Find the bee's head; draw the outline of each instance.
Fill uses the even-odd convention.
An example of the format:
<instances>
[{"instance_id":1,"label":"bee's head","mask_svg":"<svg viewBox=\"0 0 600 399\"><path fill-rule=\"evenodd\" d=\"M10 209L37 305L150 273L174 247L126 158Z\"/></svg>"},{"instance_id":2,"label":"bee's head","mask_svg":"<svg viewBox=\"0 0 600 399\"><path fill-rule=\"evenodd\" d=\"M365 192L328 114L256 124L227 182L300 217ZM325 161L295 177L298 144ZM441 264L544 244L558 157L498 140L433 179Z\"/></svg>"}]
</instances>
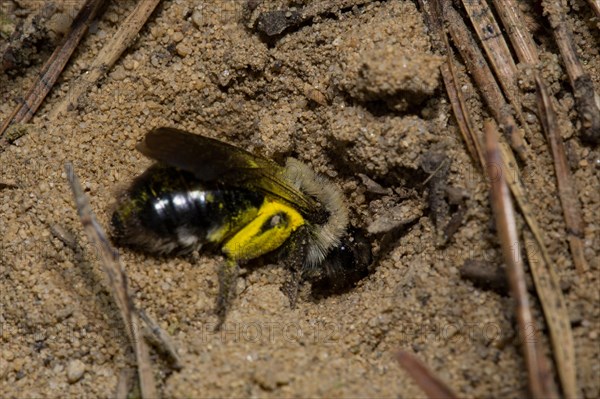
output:
<instances>
[{"instance_id":1,"label":"bee's head","mask_svg":"<svg viewBox=\"0 0 600 399\"><path fill-rule=\"evenodd\" d=\"M331 249L322 264L323 276L312 286L319 291L341 292L350 288L361 279L368 275L373 258L371 248L371 244L364 234L359 229L350 229L342 238L339 245Z\"/></svg>"}]
</instances>

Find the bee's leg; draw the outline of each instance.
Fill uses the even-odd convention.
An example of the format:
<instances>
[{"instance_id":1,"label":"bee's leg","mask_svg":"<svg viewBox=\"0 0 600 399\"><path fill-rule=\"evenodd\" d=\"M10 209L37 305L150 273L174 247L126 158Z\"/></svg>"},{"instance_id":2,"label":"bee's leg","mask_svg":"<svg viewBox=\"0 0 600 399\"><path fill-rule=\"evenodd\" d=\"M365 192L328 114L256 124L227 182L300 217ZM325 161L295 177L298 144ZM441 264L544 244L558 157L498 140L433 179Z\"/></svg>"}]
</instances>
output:
<instances>
[{"instance_id":1,"label":"bee's leg","mask_svg":"<svg viewBox=\"0 0 600 399\"><path fill-rule=\"evenodd\" d=\"M301 273L296 272L292 272L291 275L281 288L283 292L288 298L290 302L290 306L293 310L295 308L298 295L299 287L301 280Z\"/></svg>"},{"instance_id":2,"label":"bee's leg","mask_svg":"<svg viewBox=\"0 0 600 399\"><path fill-rule=\"evenodd\" d=\"M219 292L216 304L216 314L218 318L218 322L215 328L215 331L220 330L225 320L227 312L235 296L235 293L239 269L239 265L234 260L227 260L219 265L218 275L219 283Z\"/></svg>"},{"instance_id":3,"label":"bee's leg","mask_svg":"<svg viewBox=\"0 0 600 399\"><path fill-rule=\"evenodd\" d=\"M290 276L281 288L281 289L288 298L290 302L290 308L295 308L299 290L300 283L302 282L302 277L304 270L304 262L307 256L308 240L308 230L306 227L302 226L293 233L288 242L286 257L284 262L287 268L290 272Z\"/></svg>"}]
</instances>

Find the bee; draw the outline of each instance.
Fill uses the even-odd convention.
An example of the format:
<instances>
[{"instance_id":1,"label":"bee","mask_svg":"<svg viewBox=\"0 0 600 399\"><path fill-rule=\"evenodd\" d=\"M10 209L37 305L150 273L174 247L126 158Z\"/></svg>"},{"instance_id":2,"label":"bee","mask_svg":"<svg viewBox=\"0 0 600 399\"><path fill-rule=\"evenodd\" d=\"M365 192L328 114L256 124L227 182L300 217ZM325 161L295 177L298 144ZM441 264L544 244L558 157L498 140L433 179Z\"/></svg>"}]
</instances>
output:
<instances>
[{"instance_id":1,"label":"bee","mask_svg":"<svg viewBox=\"0 0 600 399\"><path fill-rule=\"evenodd\" d=\"M112 216L112 235L117 244L128 246L157 255L184 254L199 250L220 250L226 260L219 268L219 295L217 299L217 312L221 325L231 301L239 267L251 260L276 252L281 253L290 276L283 289L290 299L291 307L295 306L299 284L303 281L330 282L333 289L343 287L365 276L372 259L370 243L360 231L349 227L348 209L340 189L327 179L317 174L305 164L293 158L288 158L284 166L219 140L172 128L159 128L149 132L137 148L143 154L157 162L133 181L131 185L120 197Z\"/></svg>"}]
</instances>

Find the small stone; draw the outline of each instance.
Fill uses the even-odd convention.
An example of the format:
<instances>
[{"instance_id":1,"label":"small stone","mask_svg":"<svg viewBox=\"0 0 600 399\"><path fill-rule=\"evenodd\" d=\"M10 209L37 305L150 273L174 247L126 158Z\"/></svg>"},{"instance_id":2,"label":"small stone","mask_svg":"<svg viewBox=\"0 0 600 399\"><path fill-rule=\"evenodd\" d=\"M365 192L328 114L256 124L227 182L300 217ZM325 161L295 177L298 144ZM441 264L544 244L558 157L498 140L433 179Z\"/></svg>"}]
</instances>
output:
<instances>
[{"instance_id":1,"label":"small stone","mask_svg":"<svg viewBox=\"0 0 600 399\"><path fill-rule=\"evenodd\" d=\"M9 350L5 350L2 357L6 360L10 362L10 361L14 360L14 356L13 352Z\"/></svg>"},{"instance_id":2,"label":"small stone","mask_svg":"<svg viewBox=\"0 0 600 399\"><path fill-rule=\"evenodd\" d=\"M10 371L9 362L4 359L1 356L0 358L0 379L4 379L9 372Z\"/></svg>"},{"instance_id":3,"label":"small stone","mask_svg":"<svg viewBox=\"0 0 600 399\"><path fill-rule=\"evenodd\" d=\"M67 379L69 383L73 384L81 379L85 371L85 364L81 360L77 359L70 362L67 368Z\"/></svg>"},{"instance_id":4,"label":"small stone","mask_svg":"<svg viewBox=\"0 0 600 399\"><path fill-rule=\"evenodd\" d=\"M131 59L126 59L125 61L124 59L123 65L126 70L130 70L134 69L134 61Z\"/></svg>"},{"instance_id":5,"label":"small stone","mask_svg":"<svg viewBox=\"0 0 600 399\"><path fill-rule=\"evenodd\" d=\"M172 35L172 39L173 41L178 43L179 42L182 40L183 40L184 37L182 33L182 32L177 31L179 32L176 32Z\"/></svg>"},{"instance_id":6,"label":"small stone","mask_svg":"<svg viewBox=\"0 0 600 399\"><path fill-rule=\"evenodd\" d=\"M49 187L47 183L45 182L41 182L38 186L39 191L42 193L46 193L49 189Z\"/></svg>"},{"instance_id":7,"label":"small stone","mask_svg":"<svg viewBox=\"0 0 600 399\"><path fill-rule=\"evenodd\" d=\"M304 95L310 100L320 105L327 105L328 102L327 97L323 92L318 89L313 87L308 84L306 84L304 88Z\"/></svg>"},{"instance_id":8,"label":"small stone","mask_svg":"<svg viewBox=\"0 0 600 399\"><path fill-rule=\"evenodd\" d=\"M201 9L196 8L193 12L192 15L192 21L194 25L198 28L200 28L202 25L204 21L203 20L203 14L201 10Z\"/></svg>"},{"instance_id":9,"label":"small stone","mask_svg":"<svg viewBox=\"0 0 600 399\"><path fill-rule=\"evenodd\" d=\"M192 52L192 49L188 46L182 43L179 43L176 47L176 51L178 55L182 57L186 57L188 55Z\"/></svg>"},{"instance_id":10,"label":"small stone","mask_svg":"<svg viewBox=\"0 0 600 399\"><path fill-rule=\"evenodd\" d=\"M112 12L108 12L106 15L106 18L112 23L117 23L119 19L119 17L116 13Z\"/></svg>"},{"instance_id":11,"label":"small stone","mask_svg":"<svg viewBox=\"0 0 600 399\"><path fill-rule=\"evenodd\" d=\"M14 372L18 372L22 370L22 369L25 364L25 359L23 358L15 358L11 364L12 368Z\"/></svg>"},{"instance_id":12,"label":"small stone","mask_svg":"<svg viewBox=\"0 0 600 399\"><path fill-rule=\"evenodd\" d=\"M257 383L263 390L268 391L273 391L277 387L277 383L274 374L271 370L260 370L254 374L253 378L255 383Z\"/></svg>"},{"instance_id":13,"label":"small stone","mask_svg":"<svg viewBox=\"0 0 600 399\"><path fill-rule=\"evenodd\" d=\"M66 13L55 13L50 19L47 23L47 26L49 30L57 34L62 35L66 34L69 30L72 22L72 18Z\"/></svg>"},{"instance_id":14,"label":"small stone","mask_svg":"<svg viewBox=\"0 0 600 399\"><path fill-rule=\"evenodd\" d=\"M115 67L111 75L112 78L118 81L125 79L127 76L127 75L124 68L123 67L119 65L120 66Z\"/></svg>"}]
</instances>

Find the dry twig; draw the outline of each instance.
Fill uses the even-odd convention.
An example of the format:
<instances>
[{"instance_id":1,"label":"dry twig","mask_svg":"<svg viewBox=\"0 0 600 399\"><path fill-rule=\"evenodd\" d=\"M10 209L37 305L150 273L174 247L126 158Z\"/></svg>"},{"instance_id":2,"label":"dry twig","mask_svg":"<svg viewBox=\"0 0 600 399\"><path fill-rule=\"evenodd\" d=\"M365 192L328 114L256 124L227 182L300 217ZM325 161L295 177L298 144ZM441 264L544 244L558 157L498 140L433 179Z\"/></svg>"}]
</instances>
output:
<instances>
[{"instance_id":1,"label":"dry twig","mask_svg":"<svg viewBox=\"0 0 600 399\"><path fill-rule=\"evenodd\" d=\"M91 242L96 246L101 257L103 268L108 277L110 290L121 313L125 328L136 355L142 398L157 398L157 392L153 374L147 345L140 335L140 324L136 316L134 305L128 290L127 276L119 260L117 251L111 245L101 227L97 222L87 199L71 164L67 163L65 167L67 178L71 187L81 222Z\"/></svg>"},{"instance_id":2,"label":"dry twig","mask_svg":"<svg viewBox=\"0 0 600 399\"><path fill-rule=\"evenodd\" d=\"M582 125L582 138L596 144L600 142L600 106L596 102L597 95L594 91L590 75L586 73L577 56L576 49L572 35L565 18L565 12L560 1L547 0L542 3L552 25L555 38L564 61L574 94L576 102L576 106ZM539 63L538 53L530 34L525 28L520 10L513 0L494 0L496 9L502 20L512 42L516 53L520 61L534 66ZM589 0L597 6L600 13L600 6L597 0Z\"/></svg>"},{"instance_id":3,"label":"dry twig","mask_svg":"<svg viewBox=\"0 0 600 399\"><path fill-rule=\"evenodd\" d=\"M510 142L512 147L519 155L522 160L528 160L530 152L529 148L516 124L511 112L511 108L506 102L502 93L484 57L460 16L449 3L443 2L444 6L443 10L449 32L479 88L483 98L487 104L490 111L502 127L503 131Z\"/></svg>"},{"instance_id":4,"label":"dry twig","mask_svg":"<svg viewBox=\"0 0 600 399\"><path fill-rule=\"evenodd\" d=\"M522 14L517 3L513 0L493 0L497 12L507 32L519 61L525 63L532 65L536 65L539 61L538 51L529 32L526 28L523 19Z\"/></svg>"},{"instance_id":5,"label":"dry twig","mask_svg":"<svg viewBox=\"0 0 600 399\"><path fill-rule=\"evenodd\" d=\"M454 392L421 361L417 357L406 351L400 351L395 354L396 359L400 365L410 376L415 382L425 393L431 399L435 398L436 399L446 398L450 399L457 398Z\"/></svg>"},{"instance_id":6,"label":"dry twig","mask_svg":"<svg viewBox=\"0 0 600 399\"><path fill-rule=\"evenodd\" d=\"M127 399L130 392L135 382L135 369L127 367L120 371L114 395L115 399Z\"/></svg>"},{"instance_id":7,"label":"dry twig","mask_svg":"<svg viewBox=\"0 0 600 399\"><path fill-rule=\"evenodd\" d=\"M575 265L580 274L585 274L588 270L588 266L584 256L584 250L583 237L584 225L576 188L574 187L572 175L568 165L562 140L559 133L559 128L555 112L545 86L540 77L536 74L536 82L538 93L538 100L539 116L548 141L549 141L553 156L559 196L562 205L567 231L571 251Z\"/></svg>"},{"instance_id":8,"label":"dry twig","mask_svg":"<svg viewBox=\"0 0 600 399\"><path fill-rule=\"evenodd\" d=\"M8 140L5 136L4 133L11 124L28 122L33 116L53 86L87 29L89 25L104 2L104 0L88 0L74 19L69 32L44 65L35 83L24 98L23 102L18 105L0 127L0 152L8 144Z\"/></svg>"},{"instance_id":9,"label":"dry twig","mask_svg":"<svg viewBox=\"0 0 600 399\"><path fill-rule=\"evenodd\" d=\"M167 355L171 363L172 368L176 370L180 370L183 368L181 360L170 337L142 308L138 312L140 317L144 322L146 326L145 332L145 337L163 353Z\"/></svg>"},{"instance_id":10,"label":"dry twig","mask_svg":"<svg viewBox=\"0 0 600 399\"><path fill-rule=\"evenodd\" d=\"M130 46L138 33L160 1L161 0L140 0L134 9L111 39L101 50L98 55L90 66L88 71L73 82L68 93L56 107L51 111L50 117L55 120L59 115L74 108L77 104L81 96L107 72L118 59L126 48Z\"/></svg>"},{"instance_id":11,"label":"dry twig","mask_svg":"<svg viewBox=\"0 0 600 399\"><path fill-rule=\"evenodd\" d=\"M503 36L500 28L487 2L483 1L463 0L462 3L469 16L482 45L493 68L506 97L514 109L523 129L527 129L527 125L524 118L516 84L517 69L507 44Z\"/></svg>"},{"instance_id":12,"label":"dry twig","mask_svg":"<svg viewBox=\"0 0 600 399\"><path fill-rule=\"evenodd\" d=\"M485 1L472 1L463 0L462 3L469 16L477 34L480 39L486 53L498 73L499 80L501 85L511 84L509 87L505 87L505 91L513 92L517 90L514 85L517 69L512 59L509 48L503 38L501 30L496 21L488 5Z\"/></svg>"},{"instance_id":13,"label":"dry twig","mask_svg":"<svg viewBox=\"0 0 600 399\"><path fill-rule=\"evenodd\" d=\"M481 136L471 120L461 91L459 87L459 83L456 78L455 69L453 64L452 57L449 52L445 63L441 67L441 73L450 102L461 134L469 152L473 160L479 161L481 167L483 168L485 164L484 156L479 137Z\"/></svg>"},{"instance_id":14,"label":"dry twig","mask_svg":"<svg viewBox=\"0 0 600 399\"><path fill-rule=\"evenodd\" d=\"M453 62L453 53L448 41L447 35L442 28L442 14L439 2L435 0L431 3L426 0L419 0L420 5L426 17L429 28L434 34L433 39L434 48L441 53L446 55L446 61L441 67L441 72L445 87L462 137L473 160L478 160L483 170L485 163L485 158L479 137L480 135L475 128L469 114L460 88L460 84L457 79Z\"/></svg>"},{"instance_id":15,"label":"dry twig","mask_svg":"<svg viewBox=\"0 0 600 399\"><path fill-rule=\"evenodd\" d=\"M530 266L549 329L558 370L565 393L569 398L576 392L575 379L575 360L573 342L568 313L554 265L551 260L544 242L542 232L538 225L528 200L526 190L519 177L519 170L516 160L507 146L500 143L500 154L502 162L496 165L505 168L498 171L506 180L536 241L528 243L527 250L535 249L535 255L541 255L540 259L530 260ZM521 16L512 0L508 0L498 11L505 21L512 21L508 29L513 43L519 43L516 50L520 60L532 64L538 64L537 50L528 33L520 22ZM449 61L442 69L442 75L463 137L469 136L473 146L479 144L478 135L470 122L470 116L461 97L461 92L456 86L452 65ZM444 40L445 36L436 25L436 11L440 6L437 1L430 3L426 0L420 0L421 6L425 11L430 29ZM469 45L454 38L458 48L469 47ZM473 152L468 139L464 139L470 152ZM471 61L470 70L480 65ZM487 162L481 156L480 161L484 167ZM452 54L448 45L446 54ZM481 60L483 57L474 57L474 60ZM483 75L492 75L488 72ZM536 167L532 162L531 167Z\"/></svg>"},{"instance_id":16,"label":"dry twig","mask_svg":"<svg viewBox=\"0 0 600 399\"><path fill-rule=\"evenodd\" d=\"M538 331L531 312L525 278L524 267L521 256L515 256L515 246L519 247L519 238L516 226L515 212L511 201L509 188L503 173L496 173L504 169L496 130L490 121L486 121L484 125L488 164L488 170L491 186L491 195L497 230L507 268L507 273L512 295L516 303L516 311L519 333L528 373L529 387L532 395L537 398L548 398L559 397L553 384L547 361L540 348L537 339L531 339L530 333Z\"/></svg>"},{"instance_id":17,"label":"dry twig","mask_svg":"<svg viewBox=\"0 0 600 399\"><path fill-rule=\"evenodd\" d=\"M596 103L596 95L591 77L584 69L577 55L577 51L571 30L567 24L566 17L567 10L564 9L563 2L556 0L543 0L542 4L553 29L554 36L565 64L566 70L570 80L576 103L576 108L582 125L581 128L582 138L596 144L600 143L600 105Z\"/></svg>"},{"instance_id":18,"label":"dry twig","mask_svg":"<svg viewBox=\"0 0 600 399\"><path fill-rule=\"evenodd\" d=\"M573 339L568 310L559 284L559 280L553 268L548 265L539 255L541 252L537 242L533 239L531 231L525 229L523 232L527 257L536 290L543 310L551 341L554 360L565 398L577 398L576 365Z\"/></svg>"},{"instance_id":19,"label":"dry twig","mask_svg":"<svg viewBox=\"0 0 600 399\"><path fill-rule=\"evenodd\" d=\"M504 177L535 240L527 242L526 250L535 252L536 259L529 262L530 268L549 331L560 378L565 392L575 384L575 355L572 335L569 318L569 313L560 286L555 264L552 262L543 238L542 231L538 225L528 199L526 190L519 178L520 174L518 166L508 146L500 144L500 155L503 163L496 165L502 168L498 171ZM574 397L572 394L567 397Z\"/></svg>"},{"instance_id":20,"label":"dry twig","mask_svg":"<svg viewBox=\"0 0 600 399\"><path fill-rule=\"evenodd\" d=\"M600 0L587 0L590 6L594 12L597 20L600 20Z\"/></svg>"}]
</instances>

